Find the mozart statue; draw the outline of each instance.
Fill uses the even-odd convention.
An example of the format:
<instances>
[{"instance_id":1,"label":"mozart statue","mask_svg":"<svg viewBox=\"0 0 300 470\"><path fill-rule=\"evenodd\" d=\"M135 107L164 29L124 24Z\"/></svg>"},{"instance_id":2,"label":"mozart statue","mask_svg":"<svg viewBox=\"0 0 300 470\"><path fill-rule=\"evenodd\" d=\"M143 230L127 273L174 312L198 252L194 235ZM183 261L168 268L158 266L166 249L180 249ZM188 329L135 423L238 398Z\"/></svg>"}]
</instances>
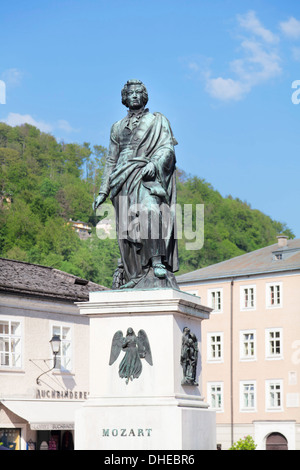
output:
<instances>
[{"instance_id":1,"label":"mozart statue","mask_svg":"<svg viewBox=\"0 0 300 470\"><path fill-rule=\"evenodd\" d=\"M125 288L178 287L173 273L178 271L178 252L175 222L176 188L175 173L175 154L174 147L177 143L174 137L168 120L160 112L152 113L145 107L148 101L148 95L145 85L139 80L129 80L121 91L122 102L128 109L128 115L114 124L111 129L109 150L99 193L94 203L95 211L110 195L116 214L116 226L121 258L121 267L125 280L118 287Z\"/></svg>"}]
</instances>

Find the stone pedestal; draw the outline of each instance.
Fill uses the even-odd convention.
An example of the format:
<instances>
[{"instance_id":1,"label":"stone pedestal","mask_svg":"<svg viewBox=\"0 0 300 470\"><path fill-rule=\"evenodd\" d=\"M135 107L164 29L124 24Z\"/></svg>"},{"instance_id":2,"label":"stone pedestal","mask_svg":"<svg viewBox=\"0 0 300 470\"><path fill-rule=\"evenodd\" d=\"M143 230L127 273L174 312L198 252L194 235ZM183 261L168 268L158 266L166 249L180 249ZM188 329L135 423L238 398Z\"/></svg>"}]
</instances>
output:
<instances>
[{"instance_id":1,"label":"stone pedestal","mask_svg":"<svg viewBox=\"0 0 300 470\"><path fill-rule=\"evenodd\" d=\"M209 410L202 397L201 386L201 321L209 318L210 309L201 305L200 298L174 289L153 289L149 290L126 290L104 291L91 293L89 302L78 304L81 314L90 316L90 393L89 398L78 412L75 421L75 449L94 450L180 450L215 449L215 413ZM124 356L123 350L113 365L109 365L112 341L115 333L121 330L124 337L131 326L137 336L140 329L146 332L150 345L152 357L152 365L142 358L142 371L139 377L127 382L119 376L119 366ZM199 385L182 385L183 373L180 361L183 327L188 327L198 340L199 353L196 378Z\"/></svg>"}]
</instances>

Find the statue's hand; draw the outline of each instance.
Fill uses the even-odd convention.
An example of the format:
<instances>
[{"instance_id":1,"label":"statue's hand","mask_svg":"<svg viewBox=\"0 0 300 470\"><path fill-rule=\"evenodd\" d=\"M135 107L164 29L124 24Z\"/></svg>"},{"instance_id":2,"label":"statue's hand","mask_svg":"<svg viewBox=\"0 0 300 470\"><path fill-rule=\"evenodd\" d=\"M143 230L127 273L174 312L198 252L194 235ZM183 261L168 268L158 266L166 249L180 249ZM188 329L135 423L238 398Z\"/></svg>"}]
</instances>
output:
<instances>
[{"instance_id":1,"label":"statue's hand","mask_svg":"<svg viewBox=\"0 0 300 470\"><path fill-rule=\"evenodd\" d=\"M142 177L145 178L154 178L155 174L155 165L151 162L149 162L144 168L142 172Z\"/></svg>"},{"instance_id":2,"label":"statue's hand","mask_svg":"<svg viewBox=\"0 0 300 470\"><path fill-rule=\"evenodd\" d=\"M93 210L96 210L106 199L106 195L104 193L100 193L102 194L99 194L93 203Z\"/></svg>"}]
</instances>

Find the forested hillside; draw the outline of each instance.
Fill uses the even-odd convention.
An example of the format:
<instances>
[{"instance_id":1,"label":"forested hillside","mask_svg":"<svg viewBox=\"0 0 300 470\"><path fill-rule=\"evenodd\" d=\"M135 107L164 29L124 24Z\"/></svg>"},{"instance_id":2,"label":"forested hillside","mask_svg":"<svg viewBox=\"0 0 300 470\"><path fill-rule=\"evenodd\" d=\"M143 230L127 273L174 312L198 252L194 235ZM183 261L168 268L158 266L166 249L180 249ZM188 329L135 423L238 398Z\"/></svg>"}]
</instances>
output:
<instances>
[{"instance_id":1,"label":"forested hillside","mask_svg":"<svg viewBox=\"0 0 300 470\"><path fill-rule=\"evenodd\" d=\"M14 128L0 122L0 256L54 267L62 270L110 287L114 270L119 256L117 241L109 239L99 240L94 231L98 220L92 210L93 195L98 192L106 154L106 149L100 145L92 147L87 143L82 144L57 142L52 135L40 132L37 128L26 124ZM278 221L274 221L259 211L253 209L246 203L228 196L224 198L207 182L194 176L187 176L179 169L177 181L177 204L204 204L204 247L199 250L186 250L186 239L179 240L180 273L196 269L275 243L277 234L284 233L293 238L291 230ZM86 222L93 226L92 236L86 240L81 240L68 223L70 219Z\"/></svg>"}]
</instances>

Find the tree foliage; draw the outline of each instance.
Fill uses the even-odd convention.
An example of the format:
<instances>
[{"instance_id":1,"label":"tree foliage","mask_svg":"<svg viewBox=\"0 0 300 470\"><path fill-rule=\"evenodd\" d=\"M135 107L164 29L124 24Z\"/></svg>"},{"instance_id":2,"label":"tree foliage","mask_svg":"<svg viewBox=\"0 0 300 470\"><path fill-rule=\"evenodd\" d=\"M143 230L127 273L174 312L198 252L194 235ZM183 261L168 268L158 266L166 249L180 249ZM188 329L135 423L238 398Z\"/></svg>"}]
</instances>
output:
<instances>
[{"instance_id":1,"label":"tree foliage","mask_svg":"<svg viewBox=\"0 0 300 470\"><path fill-rule=\"evenodd\" d=\"M52 135L42 132L28 124L12 127L0 122L0 256L40 264L48 265L110 287L119 254L117 239L97 239L95 227L98 221L92 209L92 202L99 189L107 152L101 145L90 146L86 141L82 144L58 142ZM197 250L186 250L187 240L183 237L179 242L180 273L196 269L275 243L277 234L284 233L293 238L292 231L279 222L272 220L258 210L252 210L248 203L229 197L224 198L204 180L197 177L188 177L178 169L177 187L178 203L182 208L186 204L204 204L204 247ZM86 240L81 240L72 228L69 219L87 222L92 228L92 236Z\"/></svg>"},{"instance_id":2,"label":"tree foliage","mask_svg":"<svg viewBox=\"0 0 300 470\"><path fill-rule=\"evenodd\" d=\"M232 445L229 449L230 450L255 450L257 446L254 441L252 437L253 436L247 435L244 439L240 439Z\"/></svg>"}]
</instances>

